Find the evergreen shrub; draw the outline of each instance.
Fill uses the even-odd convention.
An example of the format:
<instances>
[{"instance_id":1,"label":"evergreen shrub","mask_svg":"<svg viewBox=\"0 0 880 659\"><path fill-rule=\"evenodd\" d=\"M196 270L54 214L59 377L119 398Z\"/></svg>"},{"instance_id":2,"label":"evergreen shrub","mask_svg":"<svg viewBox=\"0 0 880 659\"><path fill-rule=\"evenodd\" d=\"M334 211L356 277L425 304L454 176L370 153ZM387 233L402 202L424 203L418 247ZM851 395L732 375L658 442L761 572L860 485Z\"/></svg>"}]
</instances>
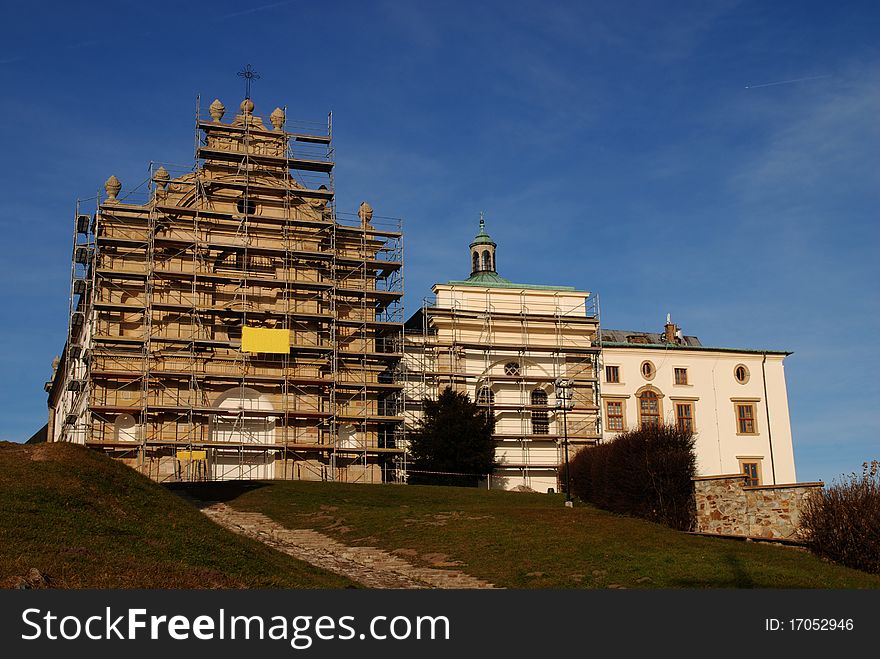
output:
<instances>
[{"instance_id":1,"label":"evergreen shrub","mask_svg":"<svg viewBox=\"0 0 880 659\"><path fill-rule=\"evenodd\" d=\"M690 530L694 527L695 513L692 481L697 472L693 432L680 429L673 425L643 427L622 433L611 441L581 450L569 463L573 495L606 510L635 516L661 523L680 530ZM564 479L564 464L559 473Z\"/></svg>"}]
</instances>

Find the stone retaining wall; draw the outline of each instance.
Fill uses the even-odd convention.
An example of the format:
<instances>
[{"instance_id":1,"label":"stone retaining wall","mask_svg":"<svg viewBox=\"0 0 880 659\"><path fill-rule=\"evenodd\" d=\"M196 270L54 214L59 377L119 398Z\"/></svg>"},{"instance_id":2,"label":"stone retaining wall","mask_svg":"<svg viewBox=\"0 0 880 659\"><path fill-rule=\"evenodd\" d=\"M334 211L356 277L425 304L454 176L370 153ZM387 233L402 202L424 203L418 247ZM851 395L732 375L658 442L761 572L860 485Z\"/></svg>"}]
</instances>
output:
<instances>
[{"instance_id":1,"label":"stone retaining wall","mask_svg":"<svg viewBox=\"0 0 880 659\"><path fill-rule=\"evenodd\" d=\"M696 511L696 532L703 533L772 539L798 540L802 539L798 531L800 514L806 500L825 485L821 482L778 485L748 486L746 476L742 474L701 477L694 479Z\"/></svg>"}]
</instances>

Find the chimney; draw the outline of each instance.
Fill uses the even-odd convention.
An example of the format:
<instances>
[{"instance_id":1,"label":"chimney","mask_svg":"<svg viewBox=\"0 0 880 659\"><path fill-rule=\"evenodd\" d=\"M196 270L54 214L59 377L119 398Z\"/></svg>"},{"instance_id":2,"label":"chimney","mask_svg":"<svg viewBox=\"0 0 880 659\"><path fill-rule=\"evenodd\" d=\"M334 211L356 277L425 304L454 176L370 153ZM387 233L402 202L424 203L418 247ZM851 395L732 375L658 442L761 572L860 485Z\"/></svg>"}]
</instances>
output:
<instances>
[{"instance_id":1,"label":"chimney","mask_svg":"<svg viewBox=\"0 0 880 659\"><path fill-rule=\"evenodd\" d=\"M679 329L676 325L672 323L671 318L671 314L667 314L666 323L664 327L665 343L677 343L677 332Z\"/></svg>"}]
</instances>

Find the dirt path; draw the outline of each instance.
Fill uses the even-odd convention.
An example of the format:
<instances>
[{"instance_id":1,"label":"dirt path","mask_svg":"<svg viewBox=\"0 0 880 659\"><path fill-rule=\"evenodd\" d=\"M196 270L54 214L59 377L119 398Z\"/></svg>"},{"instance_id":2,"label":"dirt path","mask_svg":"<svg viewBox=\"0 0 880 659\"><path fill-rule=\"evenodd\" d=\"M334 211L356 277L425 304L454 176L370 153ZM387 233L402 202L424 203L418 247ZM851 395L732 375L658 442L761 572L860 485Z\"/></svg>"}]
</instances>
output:
<instances>
[{"instance_id":1,"label":"dirt path","mask_svg":"<svg viewBox=\"0 0 880 659\"><path fill-rule=\"evenodd\" d=\"M378 548L345 545L319 532L308 529L287 529L261 513L245 512L238 511L223 503L197 503L203 513L217 523L235 532L257 540L287 554L316 566L342 575L370 588L414 589L423 588L456 589L478 589L495 588L492 584L455 570L416 566L397 556Z\"/></svg>"}]
</instances>

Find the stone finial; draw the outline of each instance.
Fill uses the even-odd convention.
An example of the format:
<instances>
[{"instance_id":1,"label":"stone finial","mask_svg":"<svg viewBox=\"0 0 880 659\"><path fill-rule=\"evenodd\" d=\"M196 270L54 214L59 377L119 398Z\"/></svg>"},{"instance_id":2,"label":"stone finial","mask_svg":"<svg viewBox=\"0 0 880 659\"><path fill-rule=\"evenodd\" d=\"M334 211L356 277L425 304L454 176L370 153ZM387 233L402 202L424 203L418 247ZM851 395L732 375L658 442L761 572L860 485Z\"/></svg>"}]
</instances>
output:
<instances>
[{"instance_id":1,"label":"stone finial","mask_svg":"<svg viewBox=\"0 0 880 659\"><path fill-rule=\"evenodd\" d=\"M163 200L167 197L170 178L168 171L162 165L154 172L153 176L156 186L155 195L158 200Z\"/></svg>"},{"instance_id":2,"label":"stone finial","mask_svg":"<svg viewBox=\"0 0 880 659\"><path fill-rule=\"evenodd\" d=\"M271 114L269 118L275 130L281 131L286 120L286 116L284 112L280 107L276 107Z\"/></svg>"},{"instance_id":3,"label":"stone finial","mask_svg":"<svg viewBox=\"0 0 880 659\"><path fill-rule=\"evenodd\" d=\"M214 122L220 122L225 113L226 109L222 102L218 99L215 99L209 107L209 111L212 118Z\"/></svg>"},{"instance_id":4,"label":"stone finial","mask_svg":"<svg viewBox=\"0 0 880 659\"><path fill-rule=\"evenodd\" d=\"M369 223L373 216L373 210L371 206L364 200L360 205L358 212L358 215L362 222L362 225L366 226Z\"/></svg>"},{"instance_id":5,"label":"stone finial","mask_svg":"<svg viewBox=\"0 0 880 659\"><path fill-rule=\"evenodd\" d=\"M240 105L240 109L242 113L247 116L252 114L255 107L253 101L249 98L245 98Z\"/></svg>"},{"instance_id":6,"label":"stone finial","mask_svg":"<svg viewBox=\"0 0 880 659\"><path fill-rule=\"evenodd\" d=\"M104 185L105 190L108 196L107 202L109 203L118 202L117 197L123 185L115 175L111 175L107 180Z\"/></svg>"},{"instance_id":7,"label":"stone finial","mask_svg":"<svg viewBox=\"0 0 880 659\"><path fill-rule=\"evenodd\" d=\"M155 172L153 177L155 181L158 188L163 191L167 189L168 184L170 180L170 176L168 171L163 167L165 166L160 166Z\"/></svg>"}]
</instances>

